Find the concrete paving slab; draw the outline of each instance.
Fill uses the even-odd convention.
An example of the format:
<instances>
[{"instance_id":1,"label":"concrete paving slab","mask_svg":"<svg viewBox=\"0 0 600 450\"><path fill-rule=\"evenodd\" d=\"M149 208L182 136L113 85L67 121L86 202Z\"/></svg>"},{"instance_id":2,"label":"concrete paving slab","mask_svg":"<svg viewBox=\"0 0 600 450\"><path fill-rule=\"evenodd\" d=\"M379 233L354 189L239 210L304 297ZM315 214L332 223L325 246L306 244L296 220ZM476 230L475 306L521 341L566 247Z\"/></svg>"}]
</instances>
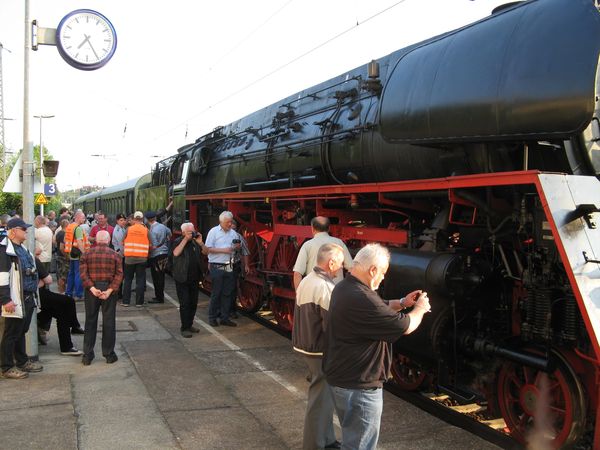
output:
<instances>
[{"instance_id":1,"label":"concrete paving slab","mask_svg":"<svg viewBox=\"0 0 600 450\"><path fill-rule=\"evenodd\" d=\"M1 411L0 416L0 448L10 450L47 449L78 450L76 426L76 420L70 399L69 402L60 404L39 406L28 406L21 410ZM5 384L1 383L1 390L6 389Z\"/></svg>"},{"instance_id":2,"label":"concrete paving slab","mask_svg":"<svg viewBox=\"0 0 600 450\"><path fill-rule=\"evenodd\" d=\"M78 435L81 449L105 449L109 446L112 450L129 449L169 449L178 447L169 428L126 355L119 351L119 361L114 364L106 364L103 359L96 359L91 366L84 367L80 363L80 369L73 376L73 386L75 409L78 416Z\"/></svg>"},{"instance_id":3,"label":"concrete paving slab","mask_svg":"<svg viewBox=\"0 0 600 450\"><path fill-rule=\"evenodd\" d=\"M251 372L241 376L237 374L228 374L216 376L216 378L228 387L232 391L234 396L245 406L254 405L265 405L289 401L298 400L298 395L290 391L280 384L273 380L267 377L261 372L257 373ZM298 394L302 396L303 392Z\"/></svg>"},{"instance_id":4,"label":"concrete paving slab","mask_svg":"<svg viewBox=\"0 0 600 450\"><path fill-rule=\"evenodd\" d=\"M183 449L223 449L227 450L236 449L286 449L290 447L274 433L244 408L236 407L237 408L213 409L201 411L174 412L164 413Z\"/></svg>"},{"instance_id":5,"label":"concrete paving slab","mask_svg":"<svg viewBox=\"0 0 600 450\"><path fill-rule=\"evenodd\" d=\"M168 341L132 342L123 344L135 366L140 377L148 388L149 392L161 411L168 411L189 410L238 406L237 402L231 396L225 386L218 382L205 365L184 349L181 343L172 339Z\"/></svg>"},{"instance_id":6,"label":"concrete paving slab","mask_svg":"<svg viewBox=\"0 0 600 450\"><path fill-rule=\"evenodd\" d=\"M292 401L285 401L269 404L250 404L246 406L254 415L270 426L277 435L291 448L302 448L303 432L303 428L306 406L306 402ZM338 429L338 436L340 434Z\"/></svg>"}]
</instances>

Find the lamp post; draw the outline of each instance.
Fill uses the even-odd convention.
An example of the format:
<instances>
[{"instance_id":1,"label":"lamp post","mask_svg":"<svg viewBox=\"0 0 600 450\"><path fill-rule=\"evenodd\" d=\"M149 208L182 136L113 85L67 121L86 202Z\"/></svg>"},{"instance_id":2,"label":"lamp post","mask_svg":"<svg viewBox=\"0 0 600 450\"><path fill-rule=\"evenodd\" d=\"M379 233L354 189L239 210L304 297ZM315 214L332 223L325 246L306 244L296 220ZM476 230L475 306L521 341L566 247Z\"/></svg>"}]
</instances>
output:
<instances>
[{"instance_id":1,"label":"lamp post","mask_svg":"<svg viewBox=\"0 0 600 450\"><path fill-rule=\"evenodd\" d=\"M54 115L34 115L33 118L39 118L40 128L40 133L39 131L40 137L40 176L41 188L44 189L44 182L43 165L44 159L43 150L42 129L42 125L43 119L47 119L54 118ZM44 216L44 206L42 203L40 206L40 215Z\"/></svg>"}]
</instances>

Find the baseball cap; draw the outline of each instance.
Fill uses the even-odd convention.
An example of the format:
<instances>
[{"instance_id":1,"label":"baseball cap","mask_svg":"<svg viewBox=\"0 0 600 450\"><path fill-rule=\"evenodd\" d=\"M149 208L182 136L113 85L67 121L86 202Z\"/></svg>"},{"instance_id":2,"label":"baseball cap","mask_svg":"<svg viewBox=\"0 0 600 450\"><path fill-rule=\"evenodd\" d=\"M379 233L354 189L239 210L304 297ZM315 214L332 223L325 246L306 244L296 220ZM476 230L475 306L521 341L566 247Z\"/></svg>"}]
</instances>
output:
<instances>
[{"instance_id":1,"label":"baseball cap","mask_svg":"<svg viewBox=\"0 0 600 450\"><path fill-rule=\"evenodd\" d=\"M155 218L157 214L156 213L155 211L148 211L145 213L145 217L148 219L151 219Z\"/></svg>"},{"instance_id":2,"label":"baseball cap","mask_svg":"<svg viewBox=\"0 0 600 450\"><path fill-rule=\"evenodd\" d=\"M20 228L28 228L32 226L31 224L27 224L23 219L19 218L13 218L8 221L7 225L7 229Z\"/></svg>"},{"instance_id":3,"label":"baseball cap","mask_svg":"<svg viewBox=\"0 0 600 450\"><path fill-rule=\"evenodd\" d=\"M136 211L133 216L135 220L136 219L143 219L144 215L141 211Z\"/></svg>"}]
</instances>

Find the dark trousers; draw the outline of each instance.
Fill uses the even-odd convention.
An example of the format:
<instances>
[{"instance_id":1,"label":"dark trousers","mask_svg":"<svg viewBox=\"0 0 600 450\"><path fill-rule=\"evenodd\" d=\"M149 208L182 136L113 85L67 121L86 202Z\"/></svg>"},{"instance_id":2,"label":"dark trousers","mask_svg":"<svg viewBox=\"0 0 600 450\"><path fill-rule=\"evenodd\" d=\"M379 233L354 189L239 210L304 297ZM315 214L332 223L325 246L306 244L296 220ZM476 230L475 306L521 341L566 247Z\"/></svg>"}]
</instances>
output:
<instances>
[{"instance_id":1,"label":"dark trousers","mask_svg":"<svg viewBox=\"0 0 600 450\"><path fill-rule=\"evenodd\" d=\"M13 318L5 318L4 329L2 340L0 344L0 353L1 369L3 373L15 365L19 366L23 366L29 359L26 352L26 341L25 336L29 328L34 308L34 302L33 297L26 299L24 303L24 315L23 319Z\"/></svg>"},{"instance_id":2,"label":"dark trousers","mask_svg":"<svg viewBox=\"0 0 600 450\"><path fill-rule=\"evenodd\" d=\"M303 449L307 450L325 448L326 445L336 441L333 423L333 417L335 406L333 396L322 369L322 358L305 356L304 358L311 375L311 380L308 392L308 399L304 425L303 440Z\"/></svg>"},{"instance_id":3,"label":"dark trousers","mask_svg":"<svg viewBox=\"0 0 600 450\"><path fill-rule=\"evenodd\" d=\"M48 289L42 288L38 290L40 294L41 311L38 315L38 326L46 330L49 329L52 318L56 318L59 342L61 351L67 351L73 347L70 328L80 326L76 314L75 302L71 297L53 292Z\"/></svg>"},{"instance_id":4,"label":"dark trousers","mask_svg":"<svg viewBox=\"0 0 600 450\"><path fill-rule=\"evenodd\" d=\"M228 272L211 264L210 267L210 273L212 285L211 288L211 295L209 305L209 320L215 320L219 318L223 321L228 320L231 308L231 299L233 294L236 281L234 271Z\"/></svg>"},{"instance_id":5,"label":"dark trousers","mask_svg":"<svg viewBox=\"0 0 600 450\"><path fill-rule=\"evenodd\" d=\"M114 352L116 337L116 293L113 293L110 297L105 300L101 300L93 295L87 288L85 291L85 315L86 313L83 350L85 358L90 360L94 358L94 350L96 339L99 312L102 308L102 353L105 358ZM95 285L98 289L105 290L109 284L95 283Z\"/></svg>"},{"instance_id":6,"label":"dark trousers","mask_svg":"<svg viewBox=\"0 0 600 450\"><path fill-rule=\"evenodd\" d=\"M231 296L230 313L236 311L238 293L239 291L239 285L241 278L242 269L240 263L233 264L234 281L233 290Z\"/></svg>"},{"instance_id":7,"label":"dark trousers","mask_svg":"<svg viewBox=\"0 0 600 450\"><path fill-rule=\"evenodd\" d=\"M198 281L184 283L176 282L176 291L180 306L181 331L188 330L193 324L194 317L196 313L198 301L198 294L199 290Z\"/></svg>"},{"instance_id":8,"label":"dark trousers","mask_svg":"<svg viewBox=\"0 0 600 450\"><path fill-rule=\"evenodd\" d=\"M146 263L130 264L125 264L124 269L123 296L123 304L130 304L132 283L134 275L136 279L136 305L144 305L144 294L146 282Z\"/></svg>"},{"instance_id":9,"label":"dark trousers","mask_svg":"<svg viewBox=\"0 0 600 450\"><path fill-rule=\"evenodd\" d=\"M156 299L159 301L164 301L165 273L161 270L159 270L158 266L159 262L167 258L168 256L167 254L163 254L155 257L150 258L151 277L152 277Z\"/></svg>"}]
</instances>

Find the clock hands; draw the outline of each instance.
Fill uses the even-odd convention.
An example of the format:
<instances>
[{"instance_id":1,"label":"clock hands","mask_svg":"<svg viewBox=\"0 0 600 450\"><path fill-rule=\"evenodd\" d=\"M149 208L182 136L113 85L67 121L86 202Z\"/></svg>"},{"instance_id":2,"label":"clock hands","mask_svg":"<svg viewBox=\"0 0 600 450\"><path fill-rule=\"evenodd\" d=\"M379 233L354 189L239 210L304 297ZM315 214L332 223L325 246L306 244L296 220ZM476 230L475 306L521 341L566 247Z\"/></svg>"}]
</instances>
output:
<instances>
[{"instance_id":1,"label":"clock hands","mask_svg":"<svg viewBox=\"0 0 600 450\"><path fill-rule=\"evenodd\" d=\"M89 36L85 34L84 35L85 38L77 48L79 49L87 42L92 51L98 61L100 58L94 48L90 40L90 36Z\"/></svg>"}]
</instances>

